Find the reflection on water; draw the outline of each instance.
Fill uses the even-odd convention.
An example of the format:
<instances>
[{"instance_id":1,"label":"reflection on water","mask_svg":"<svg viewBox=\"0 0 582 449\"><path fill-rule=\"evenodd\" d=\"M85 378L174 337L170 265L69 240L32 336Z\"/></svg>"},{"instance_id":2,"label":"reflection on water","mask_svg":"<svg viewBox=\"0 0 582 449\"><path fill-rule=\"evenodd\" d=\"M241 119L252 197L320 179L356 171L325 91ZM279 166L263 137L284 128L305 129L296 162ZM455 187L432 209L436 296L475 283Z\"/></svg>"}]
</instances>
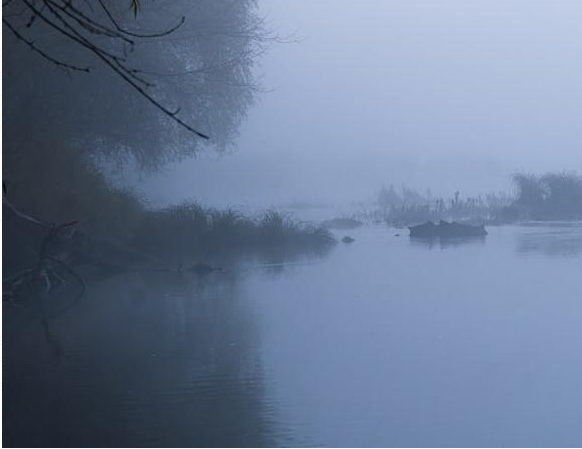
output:
<instances>
[{"instance_id":1,"label":"reflection on water","mask_svg":"<svg viewBox=\"0 0 582 449\"><path fill-rule=\"evenodd\" d=\"M465 245L483 245L485 242L486 236L469 236L467 237L410 237L410 243L415 246L424 247L430 250L437 248L442 249L453 248Z\"/></svg>"},{"instance_id":2,"label":"reflection on water","mask_svg":"<svg viewBox=\"0 0 582 449\"><path fill-rule=\"evenodd\" d=\"M520 236L517 248L517 252L525 254L542 254L546 256L571 257L580 256L582 253L582 223L576 222L560 222L544 223L534 222L523 225L525 229Z\"/></svg>"},{"instance_id":3,"label":"reflection on water","mask_svg":"<svg viewBox=\"0 0 582 449\"><path fill-rule=\"evenodd\" d=\"M263 375L252 308L238 300L240 286L236 275L227 273L216 279L201 279L190 275L167 273L114 279L97 286L78 308L65 315L52 320L51 324L58 337L62 352L59 360L51 358L42 335L35 326L25 328L4 347L4 406L11 411L4 414L4 445L78 446L128 445L149 446L233 446L250 444L254 446L273 444L268 438L269 408L263 401Z\"/></svg>"},{"instance_id":4,"label":"reflection on water","mask_svg":"<svg viewBox=\"0 0 582 449\"><path fill-rule=\"evenodd\" d=\"M5 325L3 371L4 445L115 446L419 446L581 446L582 389L582 356L578 348L582 335L582 313L579 257L544 257L566 251L522 250L524 242L538 242L536 248L563 242L579 242L582 225L491 227L485 240L427 244L410 240L380 226L351 231L355 243L337 246L327 257L287 263L275 258L264 263L249 262L202 278L183 273L136 274L93 284L82 302L74 308L53 308L49 329L60 350L55 353L38 319L12 320L20 312L4 307ZM561 248L578 246L560 243Z\"/></svg>"}]
</instances>

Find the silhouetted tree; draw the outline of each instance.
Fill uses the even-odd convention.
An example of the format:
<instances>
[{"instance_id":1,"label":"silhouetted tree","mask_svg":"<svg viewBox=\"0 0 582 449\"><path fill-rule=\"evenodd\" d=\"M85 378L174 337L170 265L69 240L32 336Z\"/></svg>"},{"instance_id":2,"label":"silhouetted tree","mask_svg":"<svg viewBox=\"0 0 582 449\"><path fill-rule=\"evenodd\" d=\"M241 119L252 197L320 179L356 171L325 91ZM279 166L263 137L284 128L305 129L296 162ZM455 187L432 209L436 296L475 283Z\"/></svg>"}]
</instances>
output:
<instances>
[{"instance_id":1,"label":"silhouetted tree","mask_svg":"<svg viewBox=\"0 0 582 449\"><path fill-rule=\"evenodd\" d=\"M546 193L538 177L533 174L521 173L513 174L513 181L517 188L517 204L534 209L539 209L543 207L544 198Z\"/></svg>"},{"instance_id":2,"label":"silhouetted tree","mask_svg":"<svg viewBox=\"0 0 582 449\"><path fill-rule=\"evenodd\" d=\"M273 38L260 16L255 0L219 0L196 2L177 0L159 2L127 0L122 1L104 0L91 1L71 0L6 0L3 13L4 55L4 117L5 151L19 151L23 147L30 149L52 139L55 134L66 135L77 148L99 155L132 155L141 167L154 170L162 163L195 153L205 147L223 151L231 144L241 121L260 90L252 69L257 58Z\"/></svg>"},{"instance_id":3,"label":"silhouetted tree","mask_svg":"<svg viewBox=\"0 0 582 449\"><path fill-rule=\"evenodd\" d=\"M574 173L566 172L550 173L540 177L533 174L514 174L514 181L518 189L516 204L525 208L533 218L548 219L569 219L582 217L582 178Z\"/></svg>"},{"instance_id":4,"label":"silhouetted tree","mask_svg":"<svg viewBox=\"0 0 582 449\"><path fill-rule=\"evenodd\" d=\"M575 218L582 217L582 178L573 173L565 172L559 173L550 173L543 176L541 180L547 192L545 200L545 212L550 216L562 218Z\"/></svg>"}]
</instances>

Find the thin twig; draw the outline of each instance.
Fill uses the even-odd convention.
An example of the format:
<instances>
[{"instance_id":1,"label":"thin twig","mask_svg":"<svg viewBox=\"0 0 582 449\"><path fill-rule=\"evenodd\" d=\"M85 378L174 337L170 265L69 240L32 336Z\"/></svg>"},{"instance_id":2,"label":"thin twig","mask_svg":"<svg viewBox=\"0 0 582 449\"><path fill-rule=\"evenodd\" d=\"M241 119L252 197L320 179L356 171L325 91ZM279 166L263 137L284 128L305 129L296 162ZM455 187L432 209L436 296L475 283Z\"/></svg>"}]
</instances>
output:
<instances>
[{"instance_id":1,"label":"thin twig","mask_svg":"<svg viewBox=\"0 0 582 449\"><path fill-rule=\"evenodd\" d=\"M181 21L176 25L163 32L147 34L142 34L131 32L121 27L117 22L111 13L102 0L98 0L102 8L112 23L116 28L120 32L130 36L141 38L154 38L166 36L174 32L184 24L185 20L185 16L182 16Z\"/></svg>"},{"instance_id":2,"label":"thin twig","mask_svg":"<svg viewBox=\"0 0 582 449\"><path fill-rule=\"evenodd\" d=\"M152 105L182 127L204 139L209 139L208 135L197 130L177 116L180 110L179 108L173 111L154 98L145 88L152 87L151 83L139 75L140 71L127 66L126 58L112 53L81 34L76 28L80 28L92 34L102 34L106 36L122 40L133 45L133 41L124 35L142 38L166 36L174 31L184 23L185 19L183 16L179 24L161 33L144 34L132 33L122 28L115 20L106 6L100 1L102 7L118 31L113 30L93 20L71 5L72 1L66 2L64 6L52 0L42 0L42 7L46 6L59 23L54 23L43 11L38 9L34 1L20 0L35 16L51 28L88 50L109 67ZM17 38L25 43L32 49L61 68L89 72L89 67L85 68L62 62L41 50L30 40L25 37L3 17L3 23L14 33ZM12 0L6 0L5 5L9 4Z\"/></svg>"},{"instance_id":3,"label":"thin twig","mask_svg":"<svg viewBox=\"0 0 582 449\"><path fill-rule=\"evenodd\" d=\"M59 60L51 56L42 50L37 47L34 42L27 39L23 36L4 18L2 20L3 24L7 26L13 33L17 39L23 42L28 45L31 50L41 55L42 57L61 68L90 73L90 67L82 67L67 63Z\"/></svg>"}]
</instances>

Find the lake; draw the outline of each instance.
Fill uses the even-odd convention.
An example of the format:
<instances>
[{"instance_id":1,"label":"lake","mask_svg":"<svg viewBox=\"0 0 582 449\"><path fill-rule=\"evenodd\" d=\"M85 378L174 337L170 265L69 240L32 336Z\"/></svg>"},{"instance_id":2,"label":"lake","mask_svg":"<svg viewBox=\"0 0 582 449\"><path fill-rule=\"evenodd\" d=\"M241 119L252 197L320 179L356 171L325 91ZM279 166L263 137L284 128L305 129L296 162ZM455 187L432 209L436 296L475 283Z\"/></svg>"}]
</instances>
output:
<instances>
[{"instance_id":1,"label":"lake","mask_svg":"<svg viewBox=\"0 0 582 449\"><path fill-rule=\"evenodd\" d=\"M4 304L3 359L3 446L416 446L550 446L582 446L582 223L529 223L518 226L490 227L485 239L453 241L411 241L408 232L374 225L336 234L340 238L349 233L356 242L338 245L327 255L294 260L286 264L243 261L202 278L183 273L134 273L92 284L78 305L53 313L46 327L33 318L17 328L6 322L19 312Z\"/></svg>"}]
</instances>

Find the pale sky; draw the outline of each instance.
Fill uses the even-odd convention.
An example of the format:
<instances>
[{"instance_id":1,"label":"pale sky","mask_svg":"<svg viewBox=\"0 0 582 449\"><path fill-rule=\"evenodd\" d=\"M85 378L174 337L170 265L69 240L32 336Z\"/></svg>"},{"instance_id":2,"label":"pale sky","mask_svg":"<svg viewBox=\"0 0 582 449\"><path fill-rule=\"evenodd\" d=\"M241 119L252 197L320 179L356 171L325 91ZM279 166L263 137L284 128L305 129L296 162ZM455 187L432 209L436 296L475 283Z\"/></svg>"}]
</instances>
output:
<instances>
[{"instance_id":1,"label":"pale sky","mask_svg":"<svg viewBox=\"0 0 582 449\"><path fill-rule=\"evenodd\" d=\"M406 185L448 196L456 190L470 194L510 188L508 178L514 171L582 170L582 1L536 0L359 0L262 0L261 8L282 36L295 31L301 42L274 45L260 63L266 92L241 129L235 154L219 157L211 153L170 167L162 174L143 179L137 187L158 204L194 199L216 206L244 204L271 205L294 200L343 202L371 198L382 184Z\"/></svg>"}]
</instances>

